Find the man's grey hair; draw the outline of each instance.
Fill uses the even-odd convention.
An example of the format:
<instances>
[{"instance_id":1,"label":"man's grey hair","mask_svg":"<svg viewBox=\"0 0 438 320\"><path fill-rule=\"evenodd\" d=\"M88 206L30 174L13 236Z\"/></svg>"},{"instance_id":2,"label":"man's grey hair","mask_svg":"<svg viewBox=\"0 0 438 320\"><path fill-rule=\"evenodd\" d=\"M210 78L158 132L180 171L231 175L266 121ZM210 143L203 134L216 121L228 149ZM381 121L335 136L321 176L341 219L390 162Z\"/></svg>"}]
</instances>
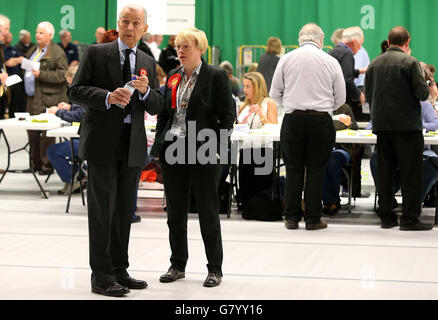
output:
<instances>
[{"instance_id":1,"label":"man's grey hair","mask_svg":"<svg viewBox=\"0 0 438 320\"><path fill-rule=\"evenodd\" d=\"M358 26L353 26L355 27L351 27L353 33L356 34L359 39L359 40L363 40L364 38L364 33L362 29Z\"/></svg>"},{"instance_id":2,"label":"man's grey hair","mask_svg":"<svg viewBox=\"0 0 438 320\"><path fill-rule=\"evenodd\" d=\"M37 28L40 27L44 28L49 35L51 35L51 38L52 40L55 33L55 29L53 25L49 22L47 21L43 21L38 24Z\"/></svg>"},{"instance_id":3,"label":"man's grey hair","mask_svg":"<svg viewBox=\"0 0 438 320\"><path fill-rule=\"evenodd\" d=\"M231 63L229 61L225 60L226 61L221 62L219 66L220 67L224 69L227 73L227 74L231 74L232 76L233 72L233 67Z\"/></svg>"},{"instance_id":4,"label":"man's grey hair","mask_svg":"<svg viewBox=\"0 0 438 320\"><path fill-rule=\"evenodd\" d=\"M141 41L147 42L153 38L153 35L151 33L147 33L143 35L141 39L143 40Z\"/></svg>"},{"instance_id":5,"label":"man's grey hair","mask_svg":"<svg viewBox=\"0 0 438 320\"><path fill-rule=\"evenodd\" d=\"M301 29L299 33L299 40L298 38L299 45L301 45L306 42L313 42L318 44L323 41L324 35L324 33L320 27L314 23L311 23L304 25Z\"/></svg>"},{"instance_id":6,"label":"man's grey hair","mask_svg":"<svg viewBox=\"0 0 438 320\"><path fill-rule=\"evenodd\" d=\"M63 36L70 32L71 31L69 31L64 29L59 32L59 36L60 38L65 37Z\"/></svg>"},{"instance_id":7,"label":"man's grey hair","mask_svg":"<svg viewBox=\"0 0 438 320\"><path fill-rule=\"evenodd\" d=\"M349 27L351 28L344 29L342 38L342 42L345 43L349 43L354 41L355 39L359 41L362 37L361 33L354 27Z\"/></svg>"},{"instance_id":8,"label":"man's grey hair","mask_svg":"<svg viewBox=\"0 0 438 320\"><path fill-rule=\"evenodd\" d=\"M1 27L7 22L11 23L10 22L10 19L6 16L2 14L0 14L0 27Z\"/></svg>"},{"instance_id":9,"label":"man's grey hair","mask_svg":"<svg viewBox=\"0 0 438 320\"><path fill-rule=\"evenodd\" d=\"M147 12L145 8L143 6L135 4L129 4L125 6L124 6L120 12L118 19L119 21L121 17L121 14L124 10L128 8L131 9L143 12L144 16L144 25L148 24L147 23Z\"/></svg>"},{"instance_id":10,"label":"man's grey hair","mask_svg":"<svg viewBox=\"0 0 438 320\"><path fill-rule=\"evenodd\" d=\"M19 38L20 40L24 38L25 36L29 36L29 38L31 34L30 33L28 30L27 30L24 29L20 30L19 34Z\"/></svg>"},{"instance_id":11,"label":"man's grey hair","mask_svg":"<svg viewBox=\"0 0 438 320\"><path fill-rule=\"evenodd\" d=\"M342 41L343 28L338 28L333 32L331 37L330 39L332 43L336 45L340 42Z\"/></svg>"}]
</instances>

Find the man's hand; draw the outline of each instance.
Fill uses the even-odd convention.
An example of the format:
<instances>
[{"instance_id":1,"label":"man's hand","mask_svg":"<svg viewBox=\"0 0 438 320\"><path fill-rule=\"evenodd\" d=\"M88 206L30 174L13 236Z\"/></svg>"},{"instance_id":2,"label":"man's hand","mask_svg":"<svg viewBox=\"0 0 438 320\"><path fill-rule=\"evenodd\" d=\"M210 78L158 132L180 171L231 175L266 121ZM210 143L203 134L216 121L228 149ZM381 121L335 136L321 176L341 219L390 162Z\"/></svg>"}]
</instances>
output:
<instances>
[{"instance_id":1,"label":"man's hand","mask_svg":"<svg viewBox=\"0 0 438 320\"><path fill-rule=\"evenodd\" d=\"M365 97L363 92L361 92L360 99L360 105L364 105L365 101Z\"/></svg>"},{"instance_id":2,"label":"man's hand","mask_svg":"<svg viewBox=\"0 0 438 320\"><path fill-rule=\"evenodd\" d=\"M147 93L149 85L149 81L147 77L148 76L140 76L142 77L137 77L135 81L134 79L132 82L135 88L136 89L143 95L145 95Z\"/></svg>"},{"instance_id":3,"label":"man's hand","mask_svg":"<svg viewBox=\"0 0 438 320\"><path fill-rule=\"evenodd\" d=\"M64 102L60 102L62 103L59 103L57 107L60 109L65 110L70 110L71 106L70 104Z\"/></svg>"},{"instance_id":4,"label":"man's hand","mask_svg":"<svg viewBox=\"0 0 438 320\"><path fill-rule=\"evenodd\" d=\"M2 85L5 85L6 81L7 77L8 79L8 74L6 72L2 72L1 74L0 72L0 80Z\"/></svg>"},{"instance_id":5,"label":"man's hand","mask_svg":"<svg viewBox=\"0 0 438 320\"><path fill-rule=\"evenodd\" d=\"M53 106L49 108L47 112L51 114L56 114L56 112L60 109L56 106Z\"/></svg>"},{"instance_id":6,"label":"man's hand","mask_svg":"<svg viewBox=\"0 0 438 320\"><path fill-rule=\"evenodd\" d=\"M365 74L367 70L367 67L366 67L359 69L360 74Z\"/></svg>"},{"instance_id":7,"label":"man's hand","mask_svg":"<svg viewBox=\"0 0 438 320\"><path fill-rule=\"evenodd\" d=\"M116 90L111 93L110 94L108 98L108 103L111 104L119 104L123 106L126 106L130 101L131 93L128 89L122 88L117 88Z\"/></svg>"},{"instance_id":8,"label":"man's hand","mask_svg":"<svg viewBox=\"0 0 438 320\"><path fill-rule=\"evenodd\" d=\"M32 72L35 78L38 78L40 74L40 70L32 70Z\"/></svg>"},{"instance_id":9,"label":"man's hand","mask_svg":"<svg viewBox=\"0 0 438 320\"><path fill-rule=\"evenodd\" d=\"M344 124L345 126L349 127L351 124L351 117L347 115L343 114L341 115L340 115L338 120Z\"/></svg>"}]
</instances>

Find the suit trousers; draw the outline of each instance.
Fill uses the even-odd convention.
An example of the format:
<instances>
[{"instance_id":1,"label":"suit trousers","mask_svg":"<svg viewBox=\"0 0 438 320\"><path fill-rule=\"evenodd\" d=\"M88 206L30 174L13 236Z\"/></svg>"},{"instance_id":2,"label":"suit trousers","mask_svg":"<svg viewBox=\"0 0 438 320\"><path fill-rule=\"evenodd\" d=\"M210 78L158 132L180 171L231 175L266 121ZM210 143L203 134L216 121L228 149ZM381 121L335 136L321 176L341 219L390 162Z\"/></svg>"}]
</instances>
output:
<instances>
[{"instance_id":1,"label":"suit trousers","mask_svg":"<svg viewBox=\"0 0 438 320\"><path fill-rule=\"evenodd\" d=\"M402 195L402 215L400 219L400 224L403 225L414 223L418 218L421 213L423 176L422 155L424 147L424 139L421 131L380 131L375 133L377 134L377 153L378 175L379 204L381 219L385 221L393 219L395 214L392 212L393 196L393 177L398 166L400 169L400 184Z\"/></svg>"},{"instance_id":2,"label":"suit trousers","mask_svg":"<svg viewBox=\"0 0 438 320\"><path fill-rule=\"evenodd\" d=\"M191 190L194 195L198 211L201 232L208 263L207 266L209 272L215 272L222 275L222 270L223 252L220 221L219 214L219 200L218 191L221 172L220 164L176 164L170 165L160 156L162 169L163 179L166 196L170 246L172 251L170 261L172 267L184 272L188 258L188 249L187 230L188 212Z\"/></svg>"},{"instance_id":3,"label":"suit trousers","mask_svg":"<svg viewBox=\"0 0 438 320\"><path fill-rule=\"evenodd\" d=\"M49 146L55 143L56 139L54 138L50 138L46 136L46 131L32 130L27 131L30 143L30 149L31 167L35 170L49 170L53 169L53 167L49 160L47 153L47 150ZM27 105L26 109L31 115L35 115L32 110L33 110L33 97L27 97Z\"/></svg>"},{"instance_id":4,"label":"suit trousers","mask_svg":"<svg viewBox=\"0 0 438 320\"><path fill-rule=\"evenodd\" d=\"M333 149L336 134L332 119L328 114L295 113L285 115L281 128L280 139L280 143L282 154L286 169L286 202L285 213L286 219L294 219L300 221L303 217L301 209L302 192L304 188L304 197L306 213L304 217L305 222L311 224L319 222L321 217L321 204L322 198L323 180L327 163Z\"/></svg>"},{"instance_id":5,"label":"suit trousers","mask_svg":"<svg viewBox=\"0 0 438 320\"><path fill-rule=\"evenodd\" d=\"M115 281L117 274L125 274L129 265L128 258L128 249L130 233L132 211L140 167L128 167L128 156L130 137L130 125L124 125L121 138L117 149L116 158L104 165L98 164L92 161L87 160L88 172L88 192L87 197L88 203L89 244L90 264L92 271L92 285L104 285Z\"/></svg>"}]
</instances>

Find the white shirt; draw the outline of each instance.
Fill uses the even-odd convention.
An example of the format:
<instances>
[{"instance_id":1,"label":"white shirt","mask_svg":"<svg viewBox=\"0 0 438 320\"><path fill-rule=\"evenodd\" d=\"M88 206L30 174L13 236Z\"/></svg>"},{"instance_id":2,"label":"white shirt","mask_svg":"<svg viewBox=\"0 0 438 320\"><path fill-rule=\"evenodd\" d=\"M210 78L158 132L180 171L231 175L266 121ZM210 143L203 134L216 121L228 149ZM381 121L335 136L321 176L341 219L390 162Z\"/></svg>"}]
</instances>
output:
<instances>
[{"instance_id":1,"label":"white shirt","mask_svg":"<svg viewBox=\"0 0 438 320\"><path fill-rule=\"evenodd\" d=\"M354 56L355 64L355 69L361 69L366 67L370 64L370 60L367 52L363 46L362 46ZM354 81L357 87L358 86L364 86L364 84L365 74L360 74Z\"/></svg>"},{"instance_id":2,"label":"white shirt","mask_svg":"<svg viewBox=\"0 0 438 320\"><path fill-rule=\"evenodd\" d=\"M161 52L161 51L158 47L157 43L155 42L153 42L149 44L149 46L154 57L157 62L158 62Z\"/></svg>"},{"instance_id":3,"label":"white shirt","mask_svg":"<svg viewBox=\"0 0 438 320\"><path fill-rule=\"evenodd\" d=\"M337 60L322 50L314 42L306 42L296 49L280 58L273 77L270 93L270 97L279 105L284 106L284 113L291 113L295 110L312 110L331 113L345 103L346 99L346 89L345 82L340 64Z\"/></svg>"}]
</instances>

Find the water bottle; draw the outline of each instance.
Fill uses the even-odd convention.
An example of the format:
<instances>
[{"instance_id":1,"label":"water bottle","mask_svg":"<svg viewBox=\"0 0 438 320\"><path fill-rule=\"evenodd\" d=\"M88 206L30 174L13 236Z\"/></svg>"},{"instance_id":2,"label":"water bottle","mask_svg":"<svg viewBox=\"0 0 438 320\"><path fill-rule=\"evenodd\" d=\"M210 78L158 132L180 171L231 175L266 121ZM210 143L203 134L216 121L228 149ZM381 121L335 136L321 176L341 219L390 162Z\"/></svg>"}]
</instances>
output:
<instances>
[{"instance_id":1,"label":"water bottle","mask_svg":"<svg viewBox=\"0 0 438 320\"><path fill-rule=\"evenodd\" d=\"M127 82L124 86L124 88L129 90L131 92L131 96L135 90L135 88L132 82L134 79L135 81L137 77L135 76L133 76L131 81ZM119 108L124 109L125 107L125 106L118 104L115 105L119 107Z\"/></svg>"}]
</instances>

